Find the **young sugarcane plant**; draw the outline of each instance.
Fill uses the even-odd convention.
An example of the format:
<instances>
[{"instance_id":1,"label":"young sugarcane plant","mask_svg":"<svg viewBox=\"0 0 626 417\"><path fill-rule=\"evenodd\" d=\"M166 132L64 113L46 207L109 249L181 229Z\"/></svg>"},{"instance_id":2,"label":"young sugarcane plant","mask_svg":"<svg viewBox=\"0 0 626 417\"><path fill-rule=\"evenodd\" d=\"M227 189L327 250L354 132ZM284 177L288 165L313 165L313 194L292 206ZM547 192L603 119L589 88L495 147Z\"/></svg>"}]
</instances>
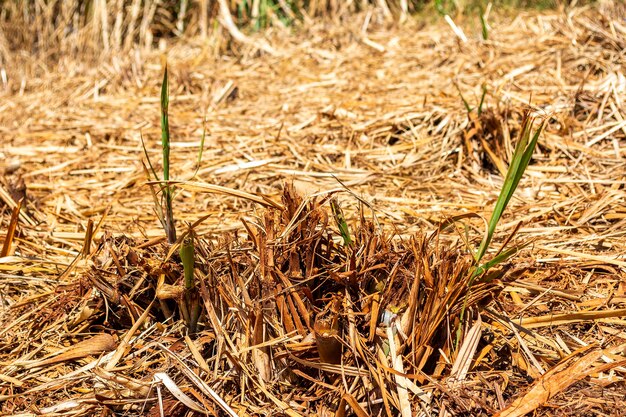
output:
<instances>
[{"instance_id":1,"label":"young sugarcane plant","mask_svg":"<svg viewBox=\"0 0 626 417\"><path fill-rule=\"evenodd\" d=\"M173 213L172 202L172 189L169 182L170 178L170 143L169 120L168 109L169 111L169 93L168 70L166 64L161 90L161 136L163 160L163 181L164 183L163 196L165 204L165 216L164 227L169 244L176 242L176 232Z\"/></svg>"},{"instance_id":2,"label":"young sugarcane plant","mask_svg":"<svg viewBox=\"0 0 626 417\"><path fill-rule=\"evenodd\" d=\"M199 294L195 282L194 274L195 272L195 248L194 244L195 234L191 228L188 233L184 236L180 246L179 253L184 270L184 287L183 299L180 307L183 318L187 324L189 333L195 333L196 331L201 309Z\"/></svg>"},{"instance_id":3,"label":"young sugarcane plant","mask_svg":"<svg viewBox=\"0 0 626 417\"><path fill-rule=\"evenodd\" d=\"M143 149L148 165L156 183L160 185L161 197L160 201L152 183L150 185L153 197L155 203L156 213L165 231L169 245L176 243L176 233L172 202L173 198L173 188L170 182L170 143L169 120L169 88L167 64L166 64L161 88L160 101L162 158L163 157L162 169L163 179L161 180L157 174L152 164L150 159L142 136L141 139ZM200 147L203 148L203 142Z\"/></svg>"},{"instance_id":4,"label":"young sugarcane plant","mask_svg":"<svg viewBox=\"0 0 626 417\"><path fill-rule=\"evenodd\" d=\"M474 255L474 265L467 283L467 290L461 310L460 317L460 325L457 331L457 347L460 340L465 311L475 281L481 277L485 277L490 269L510 258L526 245L516 246L498 253L490 260L486 262L482 262L495 233L496 228L524 173L530 161L540 135L544 127L545 121L541 123L533 134L533 127L536 119L527 111L523 117L518 143L517 143L499 195L488 223L487 230L477 251Z\"/></svg>"},{"instance_id":5,"label":"young sugarcane plant","mask_svg":"<svg viewBox=\"0 0 626 417\"><path fill-rule=\"evenodd\" d=\"M154 182L149 182L155 205L157 215L165 231L168 243L172 245L171 249L176 250L177 236L173 211L173 202L174 188L170 180L170 142L169 119L169 85L167 63L164 72L160 95L161 137L163 164L162 162L162 180L157 174L150 160L143 138L141 140L144 152L150 171L143 165L149 178L151 173L154 178ZM201 308L194 277L195 265L195 249L194 242L195 236L192 225L180 240L179 253L184 271L184 287L182 300L179 300L179 308L182 316L186 323L190 333L194 333L196 330ZM196 169L192 178L196 175L201 161L207 129L203 129ZM196 225L207 217L204 217L193 225ZM155 189L155 185L159 185L159 192ZM161 192L161 198L157 197Z\"/></svg>"}]
</instances>

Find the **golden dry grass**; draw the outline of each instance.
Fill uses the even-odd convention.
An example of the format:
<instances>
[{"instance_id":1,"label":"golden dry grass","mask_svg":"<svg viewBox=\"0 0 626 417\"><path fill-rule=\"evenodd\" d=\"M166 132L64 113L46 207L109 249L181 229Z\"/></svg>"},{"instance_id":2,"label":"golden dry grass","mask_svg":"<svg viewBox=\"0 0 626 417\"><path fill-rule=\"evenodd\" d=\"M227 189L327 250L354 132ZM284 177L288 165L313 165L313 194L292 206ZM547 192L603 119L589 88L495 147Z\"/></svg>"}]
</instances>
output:
<instances>
[{"instance_id":1,"label":"golden dry grass","mask_svg":"<svg viewBox=\"0 0 626 417\"><path fill-rule=\"evenodd\" d=\"M205 116L208 136L197 178L181 184L174 204L179 230L207 215L197 227L198 272L203 309L199 333L187 337L173 301L182 271L159 226L142 164L141 133L153 160L160 158L159 89L163 65L159 51L140 51L95 59L62 58L55 62L20 59L6 65L0 105L1 235L5 242L10 235L11 210L25 194L12 245L0 260L0 413L14 415L183 415L193 409L199 415L487 415L514 416L535 410L538 415L621 415L624 403L625 328L626 124L624 120L626 23L615 7L604 5L558 12L492 18L489 41L481 41L479 23L469 18L455 22L469 39L464 42L446 22L389 24L376 12L355 17L350 24L316 23L293 32L275 28L263 33L275 54L259 52L259 37L243 46L220 39L175 41L169 48L173 178L185 181L192 176ZM487 218L498 194L523 112L529 108L549 121L530 166L500 225L490 257L511 234L513 243L533 243L474 288L460 346L453 341L471 259L465 240L477 248L485 226L481 220L468 217L456 228L437 233L440 221L471 212ZM354 247L342 247L326 197L337 196L355 239ZM487 89L485 112L468 116L459 93L475 108L485 85ZM386 311L399 313L399 327L385 326ZM93 242L83 248L90 220L95 227Z\"/></svg>"}]
</instances>

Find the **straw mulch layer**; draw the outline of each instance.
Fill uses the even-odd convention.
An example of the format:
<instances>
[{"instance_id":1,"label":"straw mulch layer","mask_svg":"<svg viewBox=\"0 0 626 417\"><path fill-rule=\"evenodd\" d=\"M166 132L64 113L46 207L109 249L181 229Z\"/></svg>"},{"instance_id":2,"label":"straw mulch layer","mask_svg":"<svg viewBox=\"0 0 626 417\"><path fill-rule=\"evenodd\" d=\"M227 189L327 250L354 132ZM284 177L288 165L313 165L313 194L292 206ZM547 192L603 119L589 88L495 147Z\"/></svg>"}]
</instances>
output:
<instances>
[{"instance_id":1,"label":"straw mulch layer","mask_svg":"<svg viewBox=\"0 0 626 417\"><path fill-rule=\"evenodd\" d=\"M621 415L625 410L626 312L626 164L625 79L626 22L618 7L604 4L595 8L490 18L489 40L481 40L478 19L457 20L467 39L444 22L390 24L375 12L341 24L318 23L291 32L271 28L265 35L275 54L258 51L259 38L242 47L218 37L174 43L169 50L173 178L178 179L174 207L180 240L194 241L197 288L185 291L178 245L167 245L155 214L140 136L153 163L160 161L159 90L163 69L159 52L140 51L97 61L64 59L4 67L0 113L0 216L3 253L0 258L0 415L242 415L334 416L421 415ZM516 255L473 281L472 249L478 247L500 187L526 111L546 120L546 129L486 257L494 257L502 247L524 246ZM180 307L191 300L200 306L197 331L188 333ZM208 129L202 163L196 164L203 125Z\"/></svg>"}]
</instances>

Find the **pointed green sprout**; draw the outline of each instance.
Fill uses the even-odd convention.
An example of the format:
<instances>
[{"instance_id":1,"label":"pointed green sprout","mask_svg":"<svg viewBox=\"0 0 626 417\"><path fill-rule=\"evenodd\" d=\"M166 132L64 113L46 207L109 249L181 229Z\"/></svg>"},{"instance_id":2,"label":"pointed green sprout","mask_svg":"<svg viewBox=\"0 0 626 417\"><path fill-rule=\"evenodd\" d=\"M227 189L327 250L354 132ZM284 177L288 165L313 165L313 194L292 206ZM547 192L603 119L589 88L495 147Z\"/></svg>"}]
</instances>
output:
<instances>
[{"instance_id":1,"label":"pointed green sprout","mask_svg":"<svg viewBox=\"0 0 626 417\"><path fill-rule=\"evenodd\" d=\"M179 250L179 254L183 265L184 271L184 280L186 289L190 289L194 287L195 256L195 250L193 233L192 232L184 238L182 242Z\"/></svg>"},{"instance_id":2,"label":"pointed green sprout","mask_svg":"<svg viewBox=\"0 0 626 417\"><path fill-rule=\"evenodd\" d=\"M170 177L170 137L168 112L169 104L169 89L167 64L166 63L161 90L161 136L163 159L163 177L164 187L163 192L165 203L165 229L168 241L172 245L176 240L176 233L172 203L172 189L169 183Z\"/></svg>"},{"instance_id":3,"label":"pointed green sprout","mask_svg":"<svg viewBox=\"0 0 626 417\"><path fill-rule=\"evenodd\" d=\"M484 103L484 102L487 92L487 88L485 84L483 84L482 89L482 93L479 105L477 109L477 112L478 116L481 116Z\"/></svg>"},{"instance_id":4,"label":"pointed green sprout","mask_svg":"<svg viewBox=\"0 0 626 417\"><path fill-rule=\"evenodd\" d=\"M185 289L183 301L180 305L182 315L187 324L189 333L195 333L200 315L201 310L201 306L197 289L194 278L195 268L195 247L194 243L195 235L191 228L187 235L183 237L179 250L179 254L183 265L184 273L184 283Z\"/></svg>"},{"instance_id":5,"label":"pointed green sprout","mask_svg":"<svg viewBox=\"0 0 626 417\"><path fill-rule=\"evenodd\" d=\"M482 36L483 40L488 40L488 27L486 22L485 15L481 8L479 16L480 19L482 32Z\"/></svg>"},{"instance_id":6,"label":"pointed green sprout","mask_svg":"<svg viewBox=\"0 0 626 417\"><path fill-rule=\"evenodd\" d=\"M350 235L349 228L342 210L335 196L330 199L330 203L333 214L341 235L346 246L352 246L353 242Z\"/></svg>"},{"instance_id":7,"label":"pointed green sprout","mask_svg":"<svg viewBox=\"0 0 626 417\"><path fill-rule=\"evenodd\" d=\"M460 88L457 82L454 82L454 85L456 88L463 103L468 114L472 112L473 110L469 103L464 97Z\"/></svg>"}]
</instances>

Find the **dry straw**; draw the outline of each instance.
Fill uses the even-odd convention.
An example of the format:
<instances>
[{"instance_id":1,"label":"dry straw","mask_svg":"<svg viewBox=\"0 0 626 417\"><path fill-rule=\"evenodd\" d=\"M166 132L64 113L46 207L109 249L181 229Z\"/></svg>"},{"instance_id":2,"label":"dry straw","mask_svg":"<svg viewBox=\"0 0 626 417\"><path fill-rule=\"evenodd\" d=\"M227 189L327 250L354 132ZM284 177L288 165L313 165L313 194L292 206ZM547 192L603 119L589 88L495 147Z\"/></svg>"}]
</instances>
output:
<instances>
[{"instance_id":1,"label":"dry straw","mask_svg":"<svg viewBox=\"0 0 626 417\"><path fill-rule=\"evenodd\" d=\"M622 12L605 4L553 12L487 16L488 41L476 16L452 20L468 39L465 43L446 22L389 24L384 6L336 24L312 20L294 32L275 26L241 45L221 36L174 41L168 54L170 91L170 174L178 241L170 246L153 210L151 187L163 182L146 180L140 134L157 172L161 153L159 95L163 71L160 54L146 49L123 55L95 57L94 48L66 41L54 30L49 51L60 55L25 55L3 48L0 113L1 154L0 199L0 415L182 415L191 411L212 415L364 416L369 415L611 415L623 405L625 328L624 237L626 223L624 158L626 81L622 73L626 33ZM545 130L483 256L486 263L512 247L528 246L475 279L476 255L512 158L526 111L546 119ZM189 333L179 305L191 292L184 278L193 285L200 307L196 333ZM141 33L146 16L162 19L149 1L133 19L133 8L122 11L134 34ZM109 39L125 45L124 30L118 35L114 11L125 2L92 2L106 8ZM184 269L177 243L193 250L193 275ZM79 39L91 39L95 32L75 25ZM205 124L206 136L200 167L197 157ZM203 32L201 21L188 30Z\"/></svg>"}]
</instances>

